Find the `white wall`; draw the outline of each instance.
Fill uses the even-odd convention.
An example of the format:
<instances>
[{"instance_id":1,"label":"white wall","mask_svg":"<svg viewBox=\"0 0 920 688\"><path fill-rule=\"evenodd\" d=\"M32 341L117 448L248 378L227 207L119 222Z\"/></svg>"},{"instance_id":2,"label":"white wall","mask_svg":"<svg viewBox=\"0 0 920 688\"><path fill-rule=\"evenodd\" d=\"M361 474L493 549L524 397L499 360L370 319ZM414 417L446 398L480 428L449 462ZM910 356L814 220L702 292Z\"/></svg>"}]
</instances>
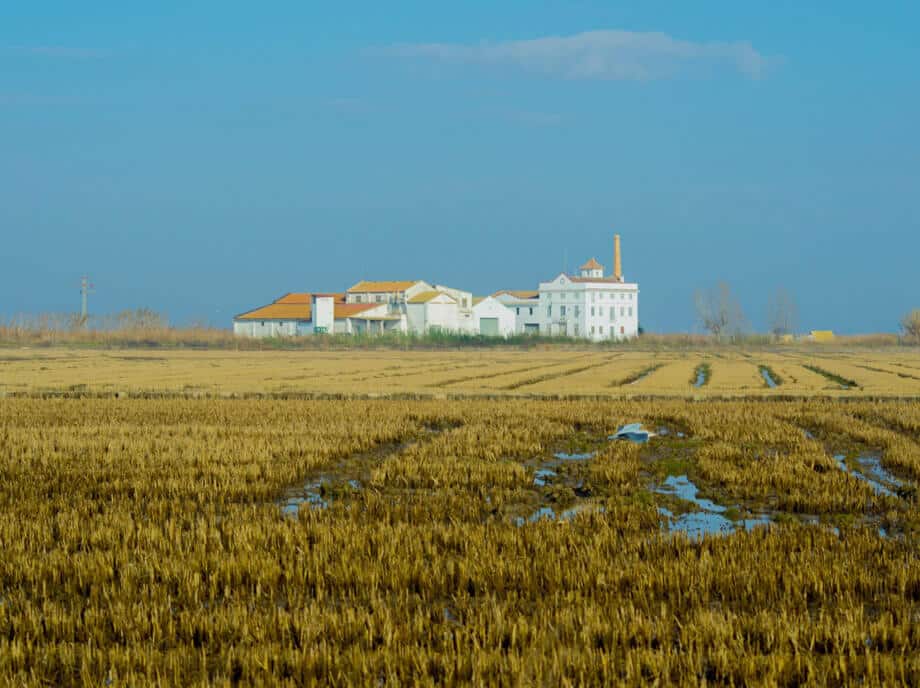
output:
<instances>
[{"instance_id":1,"label":"white wall","mask_svg":"<svg viewBox=\"0 0 920 688\"><path fill-rule=\"evenodd\" d=\"M334 299L330 296L318 296L313 298L312 311L312 321L314 330L320 328L326 332L331 333L334 331Z\"/></svg>"},{"instance_id":2,"label":"white wall","mask_svg":"<svg viewBox=\"0 0 920 688\"><path fill-rule=\"evenodd\" d=\"M301 334L301 326L306 325L306 321L300 321L292 320L288 321L274 320L245 320L243 321L234 321L234 334L238 336L258 338L275 337L293 337Z\"/></svg>"},{"instance_id":3,"label":"white wall","mask_svg":"<svg viewBox=\"0 0 920 688\"><path fill-rule=\"evenodd\" d=\"M516 317L513 311L492 297L488 297L473 307L473 320L475 324L475 333L481 333L480 320L483 318L497 318L499 327L499 336L506 337L513 335L516 330Z\"/></svg>"},{"instance_id":4,"label":"white wall","mask_svg":"<svg viewBox=\"0 0 920 688\"><path fill-rule=\"evenodd\" d=\"M459 321L458 304L452 300L442 300L438 298L426 303L426 328L429 332L434 327L446 332L456 332L459 328Z\"/></svg>"}]
</instances>

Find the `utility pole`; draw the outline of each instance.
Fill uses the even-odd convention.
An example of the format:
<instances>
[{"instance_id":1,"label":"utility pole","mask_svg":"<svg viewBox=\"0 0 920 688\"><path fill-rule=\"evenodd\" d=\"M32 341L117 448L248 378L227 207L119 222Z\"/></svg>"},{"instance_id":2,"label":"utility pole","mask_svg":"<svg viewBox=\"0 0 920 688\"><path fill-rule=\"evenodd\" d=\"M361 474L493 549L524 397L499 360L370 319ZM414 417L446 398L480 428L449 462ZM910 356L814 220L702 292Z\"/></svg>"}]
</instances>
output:
<instances>
[{"instance_id":1,"label":"utility pole","mask_svg":"<svg viewBox=\"0 0 920 688\"><path fill-rule=\"evenodd\" d=\"M90 284L88 276L83 276L81 279L81 326L86 327L88 326L88 296L90 293L94 293L94 285Z\"/></svg>"}]
</instances>

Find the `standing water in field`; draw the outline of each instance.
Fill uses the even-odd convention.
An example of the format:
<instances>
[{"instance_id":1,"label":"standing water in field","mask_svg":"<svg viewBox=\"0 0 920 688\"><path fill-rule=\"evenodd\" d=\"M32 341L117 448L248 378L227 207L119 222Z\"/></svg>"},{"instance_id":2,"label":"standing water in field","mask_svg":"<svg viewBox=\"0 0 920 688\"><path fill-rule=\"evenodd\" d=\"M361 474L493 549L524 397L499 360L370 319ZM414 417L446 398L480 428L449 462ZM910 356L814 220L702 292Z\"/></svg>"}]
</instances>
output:
<instances>
[{"instance_id":1,"label":"standing water in field","mask_svg":"<svg viewBox=\"0 0 920 688\"><path fill-rule=\"evenodd\" d=\"M759 369L762 376L766 384L770 388L776 388L779 384L774 378L769 368L765 366L760 366Z\"/></svg>"},{"instance_id":2,"label":"standing water in field","mask_svg":"<svg viewBox=\"0 0 920 688\"><path fill-rule=\"evenodd\" d=\"M729 509L706 499L698 497L698 487L685 475L679 476L668 476L663 485L653 490L660 494L670 495L699 507L700 511L686 513L676 516L668 509L659 507L658 513L665 518L669 532L682 532L695 540L707 535L733 533L739 526L748 531L759 525L769 525L770 519L764 515L735 522L722 515Z\"/></svg>"},{"instance_id":3,"label":"standing water in field","mask_svg":"<svg viewBox=\"0 0 920 688\"><path fill-rule=\"evenodd\" d=\"M300 508L305 505L312 509L326 509L329 505L329 501L323 497L323 486L324 480L306 484L300 492L296 494L289 493L285 498L282 504L282 511L285 515L296 516L299 512Z\"/></svg>"},{"instance_id":4,"label":"standing water in field","mask_svg":"<svg viewBox=\"0 0 920 688\"><path fill-rule=\"evenodd\" d=\"M861 470L851 469L847 464L845 456L839 454L834 457L841 469L868 483L877 494L888 496L898 496L898 491L904 487L904 483L884 468L881 464L879 457L871 454L861 454L855 459Z\"/></svg>"}]
</instances>

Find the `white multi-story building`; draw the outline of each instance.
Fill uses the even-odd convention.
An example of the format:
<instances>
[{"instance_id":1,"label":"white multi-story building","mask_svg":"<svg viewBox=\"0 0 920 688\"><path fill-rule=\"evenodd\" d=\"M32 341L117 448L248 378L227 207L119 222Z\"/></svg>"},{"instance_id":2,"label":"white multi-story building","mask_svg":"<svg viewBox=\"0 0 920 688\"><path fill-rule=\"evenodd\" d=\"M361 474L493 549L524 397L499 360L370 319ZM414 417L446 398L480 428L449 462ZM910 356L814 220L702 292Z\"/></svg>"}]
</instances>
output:
<instances>
[{"instance_id":1,"label":"white multi-story building","mask_svg":"<svg viewBox=\"0 0 920 688\"><path fill-rule=\"evenodd\" d=\"M561 274L551 281L540 283L538 291L501 291L486 299L474 301L471 292L419 280L397 281L360 281L343 294L294 293L285 295L271 304L234 317L234 333L240 336L259 337L291 337L325 333L370 334L393 332L425 334L432 331L474 333L490 336L509 336L516 332L589 339L594 341L627 339L638 336L638 284L625 282L621 267L619 235L615 239L613 275L605 276L603 267L593 258L581 267L578 276Z\"/></svg>"},{"instance_id":2,"label":"white multi-story building","mask_svg":"<svg viewBox=\"0 0 920 688\"><path fill-rule=\"evenodd\" d=\"M620 244L618 234L615 238L614 274L605 278L603 267L593 258L580 268L578 277L561 273L552 281L540 283L539 294L540 332L547 336L565 336L589 339L593 341L629 339L638 336L638 284L626 282L621 271Z\"/></svg>"}]
</instances>

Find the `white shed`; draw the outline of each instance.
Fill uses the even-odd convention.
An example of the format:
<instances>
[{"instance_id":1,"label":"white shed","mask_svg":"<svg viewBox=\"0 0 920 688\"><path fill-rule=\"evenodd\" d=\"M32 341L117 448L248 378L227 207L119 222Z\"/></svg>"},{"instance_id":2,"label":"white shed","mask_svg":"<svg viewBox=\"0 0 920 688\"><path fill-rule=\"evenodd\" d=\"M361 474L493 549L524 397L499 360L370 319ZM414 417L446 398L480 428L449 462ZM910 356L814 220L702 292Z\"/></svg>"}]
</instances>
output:
<instances>
[{"instance_id":1,"label":"white shed","mask_svg":"<svg viewBox=\"0 0 920 688\"><path fill-rule=\"evenodd\" d=\"M425 291L407 300L406 305L409 331L421 334L432 331L457 332L460 327L460 314L457 300L449 294L436 291Z\"/></svg>"},{"instance_id":2,"label":"white shed","mask_svg":"<svg viewBox=\"0 0 920 688\"><path fill-rule=\"evenodd\" d=\"M485 336L494 336L507 337L515 334L516 320L515 313L492 296L474 300L473 313L473 325L475 333Z\"/></svg>"}]
</instances>

